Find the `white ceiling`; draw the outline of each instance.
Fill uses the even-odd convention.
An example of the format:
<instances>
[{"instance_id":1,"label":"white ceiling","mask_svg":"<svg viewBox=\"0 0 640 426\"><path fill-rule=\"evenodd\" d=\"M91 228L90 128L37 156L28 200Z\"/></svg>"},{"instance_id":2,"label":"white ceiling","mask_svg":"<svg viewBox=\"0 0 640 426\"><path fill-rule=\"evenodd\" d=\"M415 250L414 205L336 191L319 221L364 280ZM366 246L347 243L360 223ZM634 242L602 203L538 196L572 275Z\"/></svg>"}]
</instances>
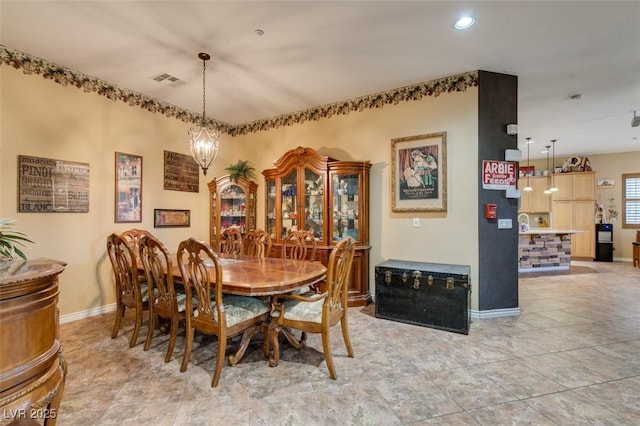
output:
<instances>
[{"instance_id":1,"label":"white ceiling","mask_svg":"<svg viewBox=\"0 0 640 426\"><path fill-rule=\"evenodd\" d=\"M480 2L432 1L60 1L0 0L0 44L201 114L202 110L202 63L196 54L207 51L213 58L207 65L207 115L230 124L240 124L478 69L519 76L518 137L520 148L526 136L534 139L530 157L543 158L540 149L556 138L556 157L617 152L640 151L640 127L632 128L630 124L634 110L640 110L640 1L592 1L484 1ZM452 23L465 12L474 15L476 24L465 32L455 31ZM151 80L160 73L169 73L186 82L174 88ZM255 35L256 28L265 31L263 36ZM583 94L580 100L570 99L575 94Z\"/></svg>"}]
</instances>

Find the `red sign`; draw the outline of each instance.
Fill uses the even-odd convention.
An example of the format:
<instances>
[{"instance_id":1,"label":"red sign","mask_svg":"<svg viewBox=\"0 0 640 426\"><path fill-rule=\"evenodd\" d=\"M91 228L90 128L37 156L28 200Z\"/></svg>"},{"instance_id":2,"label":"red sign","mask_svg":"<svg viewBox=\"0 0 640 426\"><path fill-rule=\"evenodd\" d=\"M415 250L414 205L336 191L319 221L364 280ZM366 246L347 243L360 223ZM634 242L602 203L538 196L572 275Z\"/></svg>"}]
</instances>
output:
<instances>
[{"instance_id":1,"label":"red sign","mask_svg":"<svg viewBox=\"0 0 640 426\"><path fill-rule=\"evenodd\" d=\"M516 185L516 163L514 162L490 160L483 160L482 181L483 179L483 189L502 190L506 190Z\"/></svg>"}]
</instances>

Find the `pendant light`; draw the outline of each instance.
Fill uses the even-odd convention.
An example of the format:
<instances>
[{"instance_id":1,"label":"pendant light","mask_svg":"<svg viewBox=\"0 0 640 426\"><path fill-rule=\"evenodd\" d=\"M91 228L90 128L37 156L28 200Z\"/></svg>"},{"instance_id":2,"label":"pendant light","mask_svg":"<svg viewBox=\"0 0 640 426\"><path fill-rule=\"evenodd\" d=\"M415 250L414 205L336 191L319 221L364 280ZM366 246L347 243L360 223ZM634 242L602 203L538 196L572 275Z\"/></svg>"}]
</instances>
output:
<instances>
[{"instance_id":1,"label":"pendant light","mask_svg":"<svg viewBox=\"0 0 640 426\"><path fill-rule=\"evenodd\" d=\"M210 165L216 160L218 153L220 130L212 128L207 125L206 112L206 87L205 83L206 67L206 61L210 60L210 55L202 52L197 55L203 62L202 80L203 92L203 110L201 123L199 128L195 127L189 130L190 149L194 159L202 169L205 176Z\"/></svg>"},{"instance_id":2,"label":"pendant light","mask_svg":"<svg viewBox=\"0 0 640 426\"><path fill-rule=\"evenodd\" d=\"M556 192L559 190L555 185L555 144L556 140L554 138L551 142L553 146L553 150L552 157L553 157L552 164L552 175L551 187L548 189L552 192Z\"/></svg>"},{"instance_id":3,"label":"pendant light","mask_svg":"<svg viewBox=\"0 0 640 426\"><path fill-rule=\"evenodd\" d=\"M549 145L547 145L545 146L546 150L546 169L548 172L549 168L549 149L551 146ZM548 195L552 193L552 192L549 186L544 190L544 194L548 194Z\"/></svg>"},{"instance_id":4,"label":"pendant light","mask_svg":"<svg viewBox=\"0 0 640 426\"><path fill-rule=\"evenodd\" d=\"M523 191L532 191L533 189L530 185L530 168L529 170L530 164L530 144L533 143L533 142L529 136L527 139L526 137L527 151L527 169L528 167L527 174L527 183L526 185L523 189Z\"/></svg>"}]
</instances>

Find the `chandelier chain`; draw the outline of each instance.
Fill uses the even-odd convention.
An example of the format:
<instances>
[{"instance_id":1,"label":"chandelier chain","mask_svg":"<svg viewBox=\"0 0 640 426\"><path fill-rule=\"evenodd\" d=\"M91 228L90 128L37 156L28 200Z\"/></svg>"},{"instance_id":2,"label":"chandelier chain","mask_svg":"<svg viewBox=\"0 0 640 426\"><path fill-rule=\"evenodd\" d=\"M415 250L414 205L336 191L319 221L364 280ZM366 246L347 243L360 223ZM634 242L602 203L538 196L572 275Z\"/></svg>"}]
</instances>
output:
<instances>
[{"instance_id":1,"label":"chandelier chain","mask_svg":"<svg viewBox=\"0 0 640 426\"><path fill-rule=\"evenodd\" d=\"M205 78L206 74L206 59L203 59L203 70L202 79L203 83L202 84L203 88L202 92L203 94L202 96L203 106L202 127L205 127L206 121L206 86L205 82L206 82Z\"/></svg>"}]
</instances>

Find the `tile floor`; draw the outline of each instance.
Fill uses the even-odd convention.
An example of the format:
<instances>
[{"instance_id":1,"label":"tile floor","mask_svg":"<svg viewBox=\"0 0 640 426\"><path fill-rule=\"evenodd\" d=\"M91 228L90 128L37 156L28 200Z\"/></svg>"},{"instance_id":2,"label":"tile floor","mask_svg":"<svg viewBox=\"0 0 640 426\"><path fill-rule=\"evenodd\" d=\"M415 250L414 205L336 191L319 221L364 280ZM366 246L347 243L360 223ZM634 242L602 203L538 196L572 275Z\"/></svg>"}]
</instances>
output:
<instances>
[{"instance_id":1,"label":"tile floor","mask_svg":"<svg viewBox=\"0 0 640 426\"><path fill-rule=\"evenodd\" d=\"M133 322L129 316L121 333L114 341L110 337L114 313L61 325L61 339L69 371L57 425L429 425L501 425L520 424L543 425L640 425L640 268L632 268L630 263L573 262L571 274L550 275L539 273L520 276L521 316L474 320L468 336L374 318L373 307L350 308L351 335L356 357L348 358L339 332L333 334L334 359L339 379L329 380L318 336L310 336L307 349L301 352L286 346L279 367L269 368L257 343L237 367L224 366L219 387L211 389L215 342L197 341L187 373L179 373L184 338L180 337L171 362L163 363L167 336L156 338L149 352L142 351L143 335L134 349L127 347Z\"/></svg>"}]
</instances>

